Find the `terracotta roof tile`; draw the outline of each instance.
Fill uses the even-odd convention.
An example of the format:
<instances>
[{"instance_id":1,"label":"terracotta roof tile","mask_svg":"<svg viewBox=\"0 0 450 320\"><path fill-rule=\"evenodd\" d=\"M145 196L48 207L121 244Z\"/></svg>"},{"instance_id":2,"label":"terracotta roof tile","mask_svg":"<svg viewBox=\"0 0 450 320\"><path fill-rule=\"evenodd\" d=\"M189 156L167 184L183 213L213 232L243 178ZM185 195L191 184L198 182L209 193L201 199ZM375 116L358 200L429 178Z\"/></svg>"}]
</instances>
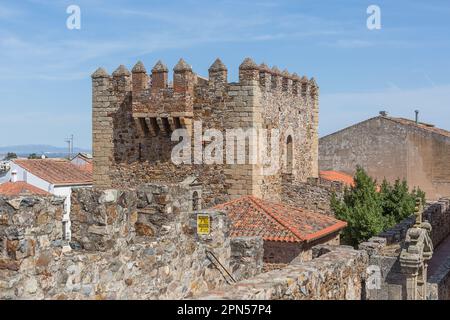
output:
<instances>
[{"instance_id":1,"label":"terracotta roof tile","mask_svg":"<svg viewBox=\"0 0 450 320\"><path fill-rule=\"evenodd\" d=\"M232 230L231 234L233 237L242 236L260 236L267 241L296 242L310 241L315 240L337 231L345 227L346 223L331 217L305 210L263 200L250 196L245 196L235 200L215 206L214 209L227 212L232 222Z\"/></svg>"},{"instance_id":2,"label":"terracotta roof tile","mask_svg":"<svg viewBox=\"0 0 450 320\"><path fill-rule=\"evenodd\" d=\"M346 185L350 186L354 186L354 180L352 176L348 174L342 172L336 171L320 171L320 176L321 178L329 181L333 181L340 182Z\"/></svg>"},{"instance_id":3,"label":"terracotta roof tile","mask_svg":"<svg viewBox=\"0 0 450 320\"><path fill-rule=\"evenodd\" d=\"M1 184L0 185L0 195L14 196L21 195L42 195L47 196L51 195L51 194L45 191L27 183L23 181L19 181L15 182L8 182Z\"/></svg>"},{"instance_id":4,"label":"terracotta roof tile","mask_svg":"<svg viewBox=\"0 0 450 320\"><path fill-rule=\"evenodd\" d=\"M78 167L79 169L87 172L91 174L92 176L93 172L93 164L91 163L86 163L88 164L80 165Z\"/></svg>"},{"instance_id":5,"label":"terracotta roof tile","mask_svg":"<svg viewBox=\"0 0 450 320\"><path fill-rule=\"evenodd\" d=\"M92 173L87 170L83 170L69 161L60 159L18 159L13 162L31 173L44 180L56 185L69 185L86 184L84 185L92 184L93 179L92 177Z\"/></svg>"}]
</instances>

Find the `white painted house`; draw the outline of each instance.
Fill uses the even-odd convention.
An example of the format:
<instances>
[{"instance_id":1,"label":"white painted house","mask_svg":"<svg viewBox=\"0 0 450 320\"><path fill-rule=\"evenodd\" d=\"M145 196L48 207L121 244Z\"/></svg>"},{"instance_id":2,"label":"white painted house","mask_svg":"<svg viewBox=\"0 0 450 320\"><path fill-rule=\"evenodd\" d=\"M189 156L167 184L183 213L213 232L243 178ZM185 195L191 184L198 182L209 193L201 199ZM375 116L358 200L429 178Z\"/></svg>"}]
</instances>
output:
<instances>
[{"instance_id":1,"label":"white painted house","mask_svg":"<svg viewBox=\"0 0 450 320\"><path fill-rule=\"evenodd\" d=\"M63 221L65 237L70 239L70 218L71 196L72 189L77 188L88 188L92 187L92 170L81 168L67 160L63 159L17 159L12 162L11 170L16 172L17 181L22 181L55 195L65 197Z\"/></svg>"},{"instance_id":2,"label":"white painted house","mask_svg":"<svg viewBox=\"0 0 450 320\"><path fill-rule=\"evenodd\" d=\"M4 160L0 161L0 184L4 183L9 182L11 177L10 174L10 161L9 161Z\"/></svg>"},{"instance_id":3,"label":"white painted house","mask_svg":"<svg viewBox=\"0 0 450 320\"><path fill-rule=\"evenodd\" d=\"M93 159L92 155L88 153L83 153L81 152L71 159L71 163L72 163L78 166L85 166L93 163Z\"/></svg>"}]
</instances>

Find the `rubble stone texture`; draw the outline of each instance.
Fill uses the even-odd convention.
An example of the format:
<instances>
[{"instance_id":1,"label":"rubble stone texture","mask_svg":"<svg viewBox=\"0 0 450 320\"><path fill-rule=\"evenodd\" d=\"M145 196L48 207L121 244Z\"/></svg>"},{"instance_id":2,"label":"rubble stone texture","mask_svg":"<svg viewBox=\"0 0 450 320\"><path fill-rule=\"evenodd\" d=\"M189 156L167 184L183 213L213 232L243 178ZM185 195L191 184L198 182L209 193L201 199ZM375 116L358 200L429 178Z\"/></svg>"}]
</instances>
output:
<instances>
[{"instance_id":1,"label":"rubble stone texture","mask_svg":"<svg viewBox=\"0 0 450 320\"><path fill-rule=\"evenodd\" d=\"M225 290L218 289L193 297L197 299L272 299L305 300L361 300L364 291L362 285L365 280L365 271L368 265L368 257L365 251L359 251L345 246L323 246L324 254L308 262L293 262L284 268L261 274L233 285Z\"/></svg>"},{"instance_id":2,"label":"rubble stone texture","mask_svg":"<svg viewBox=\"0 0 450 320\"><path fill-rule=\"evenodd\" d=\"M377 267L380 272L380 287L376 288L371 288L367 287L366 294L366 299L371 300L406 300L408 297L406 289L407 276L401 271L400 257L401 251L405 246L405 240L407 236L407 232L413 228L416 221L415 217L411 216L390 229L360 244L358 249L365 250L369 256L369 265ZM450 231L447 223L450 216L450 201L446 198L426 205L422 216L424 220L429 222L431 229L430 236L433 247L438 247L442 240L446 238L450 235ZM426 299L449 299L448 293L450 286L450 268L444 263L427 281L427 295ZM432 259L430 263L434 263Z\"/></svg>"},{"instance_id":3,"label":"rubble stone texture","mask_svg":"<svg viewBox=\"0 0 450 320\"><path fill-rule=\"evenodd\" d=\"M142 62L138 62L130 74L122 65L110 76L101 68L92 75L94 182L95 187L106 189L135 187L149 181L179 182L191 175L196 175L203 187L202 198L203 206L208 207L244 195L254 195L265 199L281 200L283 177L288 177L290 182L306 182L308 177L318 177L318 100L319 90L314 80L275 71L263 66L257 66L249 57L240 65L238 83L228 83L226 66L218 59L210 66L208 79L204 79L193 72L191 67L182 58L174 68L173 83L169 83L167 67L159 60L149 75ZM248 128L281 129L280 144L280 167L273 175L262 175L263 165L247 164L174 165L170 159L172 149L179 141L171 141L171 131L182 127L192 133L193 121L203 121L203 129L214 128L225 133L226 129ZM292 160L287 159L288 139L292 139ZM249 150L248 146L244 152L248 156Z\"/></svg>"},{"instance_id":4,"label":"rubble stone texture","mask_svg":"<svg viewBox=\"0 0 450 320\"><path fill-rule=\"evenodd\" d=\"M207 235L196 235L196 213L189 213L185 208L189 206L189 188L182 186L147 185L136 191L107 190L103 191L83 190L74 190L72 198L72 232L71 252L63 248L61 218L64 201L58 198L0 198L0 299L171 299L187 298L204 291L228 285L228 280L222 274L217 262L210 259L206 253L211 251L223 267L233 273L233 278L240 280L262 271L262 245L259 238L234 239L230 243L228 218L221 212L209 212L211 219L211 233Z\"/></svg>"},{"instance_id":5,"label":"rubble stone texture","mask_svg":"<svg viewBox=\"0 0 450 320\"><path fill-rule=\"evenodd\" d=\"M339 182L334 182L318 178L310 178L305 182L292 183L288 182L283 183L282 188L282 202L289 205L306 209L319 213L334 216L334 214L330 206L332 195L335 194L338 199L343 197L343 193L345 186Z\"/></svg>"}]
</instances>

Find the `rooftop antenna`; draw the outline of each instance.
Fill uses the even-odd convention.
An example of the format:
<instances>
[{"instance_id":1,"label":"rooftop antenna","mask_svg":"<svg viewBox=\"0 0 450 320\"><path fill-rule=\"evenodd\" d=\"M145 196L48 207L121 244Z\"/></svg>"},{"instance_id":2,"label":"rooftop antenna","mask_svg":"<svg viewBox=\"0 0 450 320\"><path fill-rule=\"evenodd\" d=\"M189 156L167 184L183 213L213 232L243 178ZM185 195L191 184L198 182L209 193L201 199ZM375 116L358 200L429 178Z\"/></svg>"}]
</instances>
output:
<instances>
[{"instance_id":1,"label":"rooftop antenna","mask_svg":"<svg viewBox=\"0 0 450 320\"><path fill-rule=\"evenodd\" d=\"M415 110L415 123L418 124L419 122L419 110Z\"/></svg>"},{"instance_id":2,"label":"rooftop antenna","mask_svg":"<svg viewBox=\"0 0 450 320\"><path fill-rule=\"evenodd\" d=\"M68 143L68 159L70 160L72 156L73 150L73 134L71 134L71 136L64 141L67 143Z\"/></svg>"}]
</instances>

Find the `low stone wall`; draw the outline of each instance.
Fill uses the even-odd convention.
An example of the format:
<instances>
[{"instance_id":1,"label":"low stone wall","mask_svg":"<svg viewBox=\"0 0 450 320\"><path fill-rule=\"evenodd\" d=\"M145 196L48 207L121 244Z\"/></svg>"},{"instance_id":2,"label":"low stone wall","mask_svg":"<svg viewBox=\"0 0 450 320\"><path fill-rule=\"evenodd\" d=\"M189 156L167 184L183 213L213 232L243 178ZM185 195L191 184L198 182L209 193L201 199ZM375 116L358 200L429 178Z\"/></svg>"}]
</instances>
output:
<instances>
[{"instance_id":1,"label":"low stone wall","mask_svg":"<svg viewBox=\"0 0 450 320\"><path fill-rule=\"evenodd\" d=\"M366 242L360 244L359 249L367 251L369 255L369 264L372 271L380 274L379 285L367 288L366 293L367 299L372 300L402 300L406 299L406 278L400 269L399 258L402 247L405 240L407 230L411 228L415 223L415 216L411 216L390 229L381 233L377 237L373 237ZM431 238L435 249L441 242L441 241L450 235L450 204L448 199L441 199L439 201L427 204L423 213L423 220L427 220L432 225ZM428 299L448 299L450 288L450 268L444 266L437 273L437 274L428 280L429 295Z\"/></svg>"},{"instance_id":2,"label":"low stone wall","mask_svg":"<svg viewBox=\"0 0 450 320\"><path fill-rule=\"evenodd\" d=\"M344 187L342 183L330 181L318 178L310 178L306 183L283 183L282 188L282 202L296 207L300 207L320 213L334 216L331 209L330 205L332 194L334 193L340 198L343 194Z\"/></svg>"},{"instance_id":3,"label":"low stone wall","mask_svg":"<svg viewBox=\"0 0 450 320\"><path fill-rule=\"evenodd\" d=\"M232 273L233 277L236 281L240 281L244 279L250 278L262 272L263 268L264 243L261 237L236 237L231 239L231 253L230 270Z\"/></svg>"},{"instance_id":4,"label":"low stone wall","mask_svg":"<svg viewBox=\"0 0 450 320\"><path fill-rule=\"evenodd\" d=\"M196 213L185 211L189 201L190 190L182 186L147 185L135 191L106 190L101 192L93 190L75 190L72 195L72 250L63 249L61 221L63 202L60 198L44 198L0 199L0 237L1 241L0 266L0 299L176 299L187 298L205 291L228 286L229 280L218 264L232 272L233 277L239 280L257 274L262 268L262 244L259 238L229 239L230 221L222 212L207 211L211 219L211 231L209 235L197 235ZM209 253L214 254L218 261L212 260Z\"/></svg>"},{"instance_id":5,"label":"low stone wall","mask_svg":"<svg viewBox=\"0 0 450 320\"><path fill-rule=\"evenodd\" d=\"M439 269L428 280L428 285L427 289L429 294L429 300L450 300L450 256Z\"/></svg>"},{"instance_id":6,"label":"low stone wall","mask_svg":"<svg viewBox=\"0 0 450 320\"><path fill-rule=\"evenodd\" d=\"M432 228L431 238L435 247L436 247L446 238L450 235L450 199L440 199L439 201L428 204L423 214L424 220L426 220L431 224Z\"/></svg>"},{"instance_id":7,"label":"low stone wall","mask_svg":"<svg viewBox=\"0 0 450 320\"><path fill-rule=\"evenodd\" d=\"M344 246L321 246L321 250L315 259L307 262L301 262L294 260L291 264L284 268L260 274L253 278L245 280L230 287L225 290L218 289L193 297L197 299L277 299L300 300L359 300L363 297L365 276L368 263L367 253Z\"/></svg>"}]
</instances>

